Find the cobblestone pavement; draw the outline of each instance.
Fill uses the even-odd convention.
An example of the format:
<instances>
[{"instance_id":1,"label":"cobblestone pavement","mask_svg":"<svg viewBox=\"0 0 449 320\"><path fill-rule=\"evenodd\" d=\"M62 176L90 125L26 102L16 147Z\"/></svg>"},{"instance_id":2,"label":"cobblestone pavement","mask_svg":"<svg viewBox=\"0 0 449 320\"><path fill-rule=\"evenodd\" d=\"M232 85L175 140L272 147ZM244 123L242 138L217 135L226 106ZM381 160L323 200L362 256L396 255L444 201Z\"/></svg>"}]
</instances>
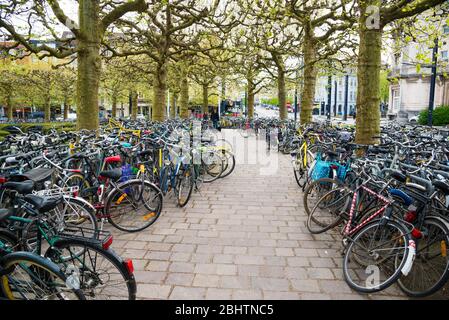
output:
<instances>
[{"instance_id":1,"label":"cobblestone pavement","mask_svg":"<svg viewBox=\"0 0 449 320\"><path fill-rule=\"evenodd\" d=\"M309 234L305 226L306 217L302 204L302 194L298 189L292 173L289 156L273 151L268 155L262 146L256 155L257 139L253 137L244 139L234 131L223 130L227 138L232 137L238 145L243 143L248 152L235 148L239 159L234 172L226 178L203 186L201 194L195 193L186 208L177 208L171 198L165 199L163 213L157 222L147 230L138 233L126 234L115 231L113 248L125 258L132 258L135 266L135 276L138 283L138 298L143 299L401 299L405 298L396 287L371 295L362 295L351 290L343 279L341 268L342 258L340 253L341 243L338 235L323 234L316 236ZM270 175L266 174L267 162L275 166L276 171ZM255 163L258 155L260 164Z\"/></svg>"}]
</instances>

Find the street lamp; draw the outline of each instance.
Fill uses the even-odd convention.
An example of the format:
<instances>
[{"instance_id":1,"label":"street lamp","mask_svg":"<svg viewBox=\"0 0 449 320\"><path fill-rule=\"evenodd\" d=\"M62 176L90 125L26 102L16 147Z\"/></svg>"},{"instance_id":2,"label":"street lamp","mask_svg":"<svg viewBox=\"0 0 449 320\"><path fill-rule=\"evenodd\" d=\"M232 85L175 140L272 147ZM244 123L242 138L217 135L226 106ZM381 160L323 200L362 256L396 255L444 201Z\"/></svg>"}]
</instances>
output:
<instances>
[{"instance_id":1,"label":"street lamp","mask_svg":"<svg viewBox=\"0 0 449 320\"><path fill-rule=\"evenodd\" d=\"M432 127L433 117L433 109L434 103L435 89L436 81L437 65L438 43L438 38L436 37L434 41L435 43L433 48L432 59L431 74L429 103L428 114L428 125Z\"/></svg>"}]
</instances>

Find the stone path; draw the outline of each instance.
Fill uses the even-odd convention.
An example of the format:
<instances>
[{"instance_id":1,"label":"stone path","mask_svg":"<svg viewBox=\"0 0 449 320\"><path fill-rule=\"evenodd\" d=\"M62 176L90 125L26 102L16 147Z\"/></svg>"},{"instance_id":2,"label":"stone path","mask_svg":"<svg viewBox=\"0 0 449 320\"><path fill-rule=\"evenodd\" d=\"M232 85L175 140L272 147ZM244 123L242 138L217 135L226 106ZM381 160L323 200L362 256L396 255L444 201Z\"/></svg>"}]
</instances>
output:
<instances>
[{"instance_id":1,"label":"stone path","mask_svg":"<svg viewBox=\"0 0 449 320\"><path fill-rule=\"evenodd\" d=\"M343 279L341 268L340 239L338 235L325 234L314 236L309 234L305 226L306 216L302 204L302 194L298 189L292 173L289 156L279 154L273 151L268 155L255 137L244 139L234 131L224 131L225 136L241 146L235 147L239 160L233 173L228 177L204 186L200 194L196 193L185 208L176 208L173 199L165 199L163 213L157 222L147 230L133 234L114 232L113 248L125 258L133 258L138 286L138 298L143 299L399 299L404 298L398 289L393 287L383 292L371 295L362 295L351 290ZM267 175L272 167L276 169ZM258 157L260 164L255 163ZM271 161L271 166L265 164Z\"/></svg>"}]
</instances>

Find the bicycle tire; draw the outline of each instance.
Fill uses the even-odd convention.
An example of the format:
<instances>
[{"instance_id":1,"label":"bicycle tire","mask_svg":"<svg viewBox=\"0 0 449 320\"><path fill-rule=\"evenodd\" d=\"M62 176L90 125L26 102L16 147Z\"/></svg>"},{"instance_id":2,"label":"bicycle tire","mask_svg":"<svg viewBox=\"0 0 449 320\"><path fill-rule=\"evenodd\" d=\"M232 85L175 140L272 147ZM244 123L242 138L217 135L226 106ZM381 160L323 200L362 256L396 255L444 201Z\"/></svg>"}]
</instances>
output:
<instances>
[{"instance_id":1,"label":"bicycle tire","mask_svg":"<svg viewBox=\"0 0 449 320\"><path fill-rule=\"evenodd\" d=\"M415 240L416 242L416 257L411 270L407 277L402 275L398 280L398 286L404 293L411 297L422 298L434 294L446 284L449 278L449 229L446 223L440 220L441 218L428 216L424 219L423 224L420 229L428 231L423 233L423 237ZM427 240L429 237L430 227L426 227L426 225L432 225L440 230L439 248L435 248L440 251L442 260L440 266L443 267L438 271L433 263L433 267L430 260L437 258L436 254L430 254L430 259L424 257L423 248L422 250L423 241L426 241L424 249L430 248ZM436 276L428 288L412 288L412 284L409 280L419 279L413 283L416 284L426 284L422 279L422 277Z\"/></svg>"},{"instance_id":2,"label":"bicycle tire","mask_svg":"<svg viewBox=\"0 0 449 320\"><path fill-rule=\"evenodd\" d=\"M314 181L307 185L307 186L304 191L303 199L303 203L305 211L306 211L307 215L310 215L310 211L313 207L314 205L312 201L311 200L314 194L314 188L319 187L325 187L327 188L323 188L321 195L328 191L329 191L329 187L334 189L334 185L338 187L338 188L342 186L343 186L343 184L340 180L336 179L326 178L322 178L320 179L314 180ZM321 198L320 194L317 194L315 198L317 199L317 200Z\"/></svg>"},{"instance_id":3,"label":"bicycle tire","mask_svg":"<svg viewBox=\"0 0 449 320\"><path fill-rule=\"evenodd\" d=\"M220 174L220 178L224 178L228 176L234 171L235 167L235 156L231 152L224 150L222 150L223 155L226 157L227 163L226 168L224 168L221 175Z\"/></svg>"},{"instance_id":4,"label":"bicycle tire","mask_svg":"<svg viewBox=\"0 0 449 320\"><path fill-rule=\"evenodd\" d=\"M193 167L189 167L185 170L186 169L181 169L183 172L178 176L177 181L176 192L177 190L177 203L179 207L184 207L189 201L193 191L195 182L194 181L194 176ZM187 195L183 198L182 192L184 189L183 182L184 182L189 180L189 184L187 186Z\"/></svg>"},{"instance_id":5,"label":"bicycle tire","mask_svg":"<svg viewBox=\"0 0 449 320\"><path fill-rule=\"evenodd\" d=\"M8 300L17 300L14 296L14 291L11 287L11 282L15 282L11 278L14 272L23 268L26 271L21 274L33 273L31 278L32 278L34 282L38 281L40 282L36 284L42 292L47 287L52 291L50 297L58 298L58 300L66 300L66 294L68 293L76 300L85 300L85 297L81 289L71 288L67 287L67 277L63 274L58 266L54 263L45 258L35 254L27 252L15 252L8 254L2 258L2 268L9 273L0 276L0 291ZM27 299L22 291L19 295L25 300L39 300L37 299ZM20 289L24 289L24 281L20 281ZM59 279L59 286L56 286L56 279ZM64 291L57 292L57 288L64 289ZM37 294L33 288L32 293ZM49 299L49 297L45 297L45 301ZM66 292L65 295L61 292Z\"/></svg>"},{"instance_id":6,"label":"bicycle tire","mask_svg":"<svg viewBox=\"0 0 449 320\"><path fill-rule=\"evenodd\" d=\"M345 254L343 260L343 271L344 279L350 287L356 291L364 293L374 293L386 289L398 280L401 275L401 270L407 259L409 252L408 245L410 238L409 232L404 225L392 220L381 219L370 222L353 235L352 239L349 239L349 243L345 250ZM356 263L357 267L356 272L350 272L352 264L350 268L348 264L352 262L350 256L353 248L365 247L356 243L363 236L374 228L378 229L379 227L383 229L388 226L396 230L395 231L385 233L387 238L393 234L395 236L389 240L395 240L399 235L395 232L399 232L400 240L398 241L401 245L398 249L398 254L402 254L402 259L399 264L394 263L392 275L385 275L386 279L381 282L380 280L380 268L370 262L374 261L367 261L362 267L360 264L360 257L375 260L376 258L377 252L362 256L358 254L358 258ZM385 259L382 260L382 268L386 271L388 267ZM363 274L368 274L367 271L373 271L374 272L364 279L362 278ZM372 280L377 280L374 285L369 286L367 282ZM355 282L356 279L362 282L365 281L365 285L363 286ZM377 241L382 244L386 244L382 237ZM377 275L379 278L375 279L376 267L379 273ZM359 269L366 266L365 270ZM389 258L387 261L391 262Z\"/></svg>"},{"instance_id":7,"label":"bicycle tire","mask_svg":"<svg viewBox=\"0 0 449 320\"><path fill-rule=\"evenodd\" d=\"M313 234L318 234L323 233L339 225L343 220L343 215L349 203L350 197L347 196L351 193L346 193L344 188L338 188L329 191L322 196L316 203L307 218L306 226L309 232ZM323 213L328 210L332 210L328 213L330 213L330 217L329 221L323 221L323 219L317 217L319 213ZM345 196L341 197L342 192ZM314 228L314 225L319 226ZM332 201L329 203L325 202ZM323 208L326 206L328 208Z\"/></svg>"},{"instance_id":8,"label":"bicycle tire","mask_svg":"<svg viewBox=\"0 0 449 320\"><path fill-rule=\"evenodd\" d=\"M107 299L111 297L122 298L129 300L136 300L137 285L133 274L128 271L122 258L119 257L111 248L105 249L90 240L64 238L55 242L53 246L46 251L45 256L49 258L55 263L59 265L64 272L73 272L73 270L80 272L80 286L85 295L86 299L94 298ZM108 270L103 264L97 269L97 263L102 260L98 257L103 257L105 261L110 263ZM124 285L121 285L121 292L117 285L112 284L115 279L123 280ZM114 273L108 273L106 278L99 278L104 275L99 273L114 269ZM61 259L60 256L71 256L73 259ZM77 247L81 247L81 250L73 250ZM104 285L104 287L99 289L98 285ZM77 251L75 255L71 254L72 251ZM111 291L104 292L106 289ZM79 258L82 253L82 259ZM93 264L88 266L89 262ZM107 284L106 280L110 281ZM101 292L101 297L98 296Z\"/></svg>"},{"instance_id":9,"label":"bicycle tire","mask_svg":"<svg viewBox=\"0 0 449 320\"><path fill-rule=\"evenodd\" d=\"M144 181L133 179L134 180L129 180L121 184L110 192L105 202L105 213L108 217L108 221L116 228L122 231L129 232L137 232L145 229L154 224L161 214L163 202L163 198L161 190L148 181ZM129 218L133 212L129 209L135 209L137 202L141 202L142 187L146 188L153 195L142 204L144 208L140 207L141 212L136 216L144 222L142 225L134 228L126 227L121 223L120 218L126 216ZM122 206L122 210L126 210L121 214L111 213L114 202L118 207L124 203L131 204L132 208L128 209ZM132 197L136 196L139 195L139 199L128 200ZM126 190L131 190L134 189L134 191L127 194ZM123 195L124 197L119 201L119 200ZM157 203L153 203L154 200Z\"/></svg>"}]
</instances>

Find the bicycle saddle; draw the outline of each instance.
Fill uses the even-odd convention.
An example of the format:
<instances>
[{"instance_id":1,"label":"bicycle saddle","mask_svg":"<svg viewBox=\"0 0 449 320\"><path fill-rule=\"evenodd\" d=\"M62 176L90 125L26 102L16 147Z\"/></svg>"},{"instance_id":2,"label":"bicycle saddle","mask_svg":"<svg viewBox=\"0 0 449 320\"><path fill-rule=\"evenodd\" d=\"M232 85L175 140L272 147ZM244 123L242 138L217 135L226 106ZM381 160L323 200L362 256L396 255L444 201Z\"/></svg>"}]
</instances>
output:
<instances>
[{"instance_id":1,"label":"bicycle saddle","mask_svg":"<svg viewBox=\"0 0 449 320\"><path fill-rule=\"evenodd\" d=\"M24 194L22 195L28 194L32 192L34 188L34 182L30 180L25 180L27 181L19 182L10 182L12 181L7 182L4 184L2 185L7 189L16 191L20 194Z\"/></svg>"},{"instance_id":2,"label":"bicycle saddle","mask_svg":"<svg viewBox=\"0 0 449 320\"><path fill-rule=\"evenodd\" d=\"M391 175L391 177L399 181L405 183L407 179L406 175L405 175L402 173L396 170L393 170L390 175Z\"/></svg>"},{"instance_id":3,"label":"bicycle saddle","mask_svg":"<svg viewBox=\"0 0 449 320\"><path fill-rule=\"evenodd\" d=\"M325 153L327 154L329 158L333 159L338 157L339 155L339 153L332 151L326 151Z\"/></svg>"},{"instance_id":4,"label":"bicycle saddle","mask_svg":"<svg viewBox=\"0 0 449 320\"><path fill-rule=\"evenodd\" d=\"M99 174L101 177L108 178L115 181L121 178L122 174L122 170L120 169L112 169L114 170L109 170L100 172L100 174Z\"/></svg>"},{"instance_id":5,"label":"bicycle saddle","mask_svg":"<svg viewBox=\"0 0 449 320\"><path fill-rule=\"evenodd\" d=\"M29 194L24 197L25 201L33 205L35 209L41 213L44 213L49 211L55 208L56 206L62 202L62 195L61 197L53 198L47 198Z\"/></svg>"},{"instance_id":6,"label":"bicycle saddle","mask_svg":"<svg viewBox=\"0 0 449 320\"><path fill-rule=\"evenodd\" d=\"M447 195L449 195L449 185L446 183L442 181L438 180L434 180L432 183L434 186L442 191Z\"/></svg>"}]
</instances>

